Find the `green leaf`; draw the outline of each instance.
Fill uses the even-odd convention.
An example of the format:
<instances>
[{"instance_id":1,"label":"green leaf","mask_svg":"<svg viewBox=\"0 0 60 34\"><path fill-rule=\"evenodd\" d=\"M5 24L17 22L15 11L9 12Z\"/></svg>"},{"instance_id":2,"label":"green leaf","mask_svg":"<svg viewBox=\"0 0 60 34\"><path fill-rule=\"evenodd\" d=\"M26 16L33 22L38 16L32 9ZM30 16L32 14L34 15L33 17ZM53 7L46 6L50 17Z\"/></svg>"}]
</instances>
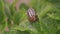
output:
<instances>
[{"instance_id":1,"label":"green leaf","mask_svg":"<svg viewBox=\"0 0 60 34\"><path fill-rule=\"evenodd\" d=\"M0 0L0 23L3 22L4 18L4 4L2 0Z\"/></svg>"}]
</instances>

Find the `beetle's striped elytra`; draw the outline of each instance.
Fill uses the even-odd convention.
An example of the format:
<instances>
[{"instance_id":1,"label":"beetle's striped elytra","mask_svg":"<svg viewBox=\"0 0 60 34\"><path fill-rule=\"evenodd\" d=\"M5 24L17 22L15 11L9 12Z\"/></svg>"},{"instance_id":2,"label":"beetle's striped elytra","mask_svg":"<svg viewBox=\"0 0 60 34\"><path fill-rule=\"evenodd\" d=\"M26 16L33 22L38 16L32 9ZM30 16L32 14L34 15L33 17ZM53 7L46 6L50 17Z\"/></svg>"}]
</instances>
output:
<instances>
[{"instance_id":1,"label":"beetle's striped elytra","mask_svg":"<svg viewBox=\"0 0 60 34\"><path fill-rule=\"evenodd\" d=\"M29 21L33 22L37 20L37 16L34 9L33 8L29 8L27 12L28 18Z\"/></svg>"}]
</instances>

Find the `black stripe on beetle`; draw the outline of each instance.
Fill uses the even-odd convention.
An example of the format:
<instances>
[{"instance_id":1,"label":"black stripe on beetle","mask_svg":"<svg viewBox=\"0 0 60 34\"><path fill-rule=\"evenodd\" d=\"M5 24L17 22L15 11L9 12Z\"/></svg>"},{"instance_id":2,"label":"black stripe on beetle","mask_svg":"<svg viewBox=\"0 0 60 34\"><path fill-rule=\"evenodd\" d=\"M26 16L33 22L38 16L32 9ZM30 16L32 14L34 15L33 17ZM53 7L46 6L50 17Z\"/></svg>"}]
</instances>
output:
<instances>
[{"instance_id":1,"label":"black stripe on beetle","mask_svg":"<svg viewBox=\"0 0 60 34\"><path fill-rule=\"evenodd\" d=\"M36 14L34 9L33 8L29 8L27 12L29 22L30 21L31 22L35 22L38 18L38 16Z\"/></svg>"}]
</instances>

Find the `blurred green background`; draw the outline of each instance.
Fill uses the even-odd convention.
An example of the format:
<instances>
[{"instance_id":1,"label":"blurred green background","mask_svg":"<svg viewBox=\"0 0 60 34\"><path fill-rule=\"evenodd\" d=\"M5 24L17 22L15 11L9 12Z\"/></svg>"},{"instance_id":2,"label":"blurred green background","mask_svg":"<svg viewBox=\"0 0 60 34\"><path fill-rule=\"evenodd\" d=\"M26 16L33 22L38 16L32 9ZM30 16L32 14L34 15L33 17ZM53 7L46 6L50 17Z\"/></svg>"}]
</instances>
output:
<instances>
[{"instance_id":1,"label":"blurred green background","mask_svg":"<svg viewBox=\"0 0 60 34\"><path fill-rule=\"evenodd\" d=\"M60 34L60 0L30 0L29 4L27 5L23 3L21 4L22 5L18 4L19 3L18 0L11 0L11 2L10 2L6 0L0 0L0 34ZM33 23L29 22L27 17L26 13L29 7L29 6L33 6L31 7L34 8L36 12L36 13L38 16L39 20ZM19 9L18 11L16 7L17 7L16 5L19 5L18 8ZM29 2L27 0L25 1ZM20 2L21 2L21 1L20 0Z\"/></svg>"}]
</instances>

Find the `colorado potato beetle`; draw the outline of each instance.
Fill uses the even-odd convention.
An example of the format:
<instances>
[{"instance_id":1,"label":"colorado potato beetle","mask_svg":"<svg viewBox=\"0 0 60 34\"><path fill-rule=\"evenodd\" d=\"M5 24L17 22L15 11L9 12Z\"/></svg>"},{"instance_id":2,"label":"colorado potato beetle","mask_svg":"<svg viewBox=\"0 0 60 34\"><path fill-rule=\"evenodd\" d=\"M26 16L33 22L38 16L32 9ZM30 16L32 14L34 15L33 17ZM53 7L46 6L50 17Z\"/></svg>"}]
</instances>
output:
<instances>
[{"instance_id":1,"label":"colorado potato beetle","mask_svg":"<svg viewBox=\"0 0 60 34\"><path fill-rule=\"evenodd\" d=\"M29 22L30 21L31 22L35 22L37 20L38 16L36 14L34 9L33 8L29 8L27 12Z\"/></svg>"}]
</instances>

